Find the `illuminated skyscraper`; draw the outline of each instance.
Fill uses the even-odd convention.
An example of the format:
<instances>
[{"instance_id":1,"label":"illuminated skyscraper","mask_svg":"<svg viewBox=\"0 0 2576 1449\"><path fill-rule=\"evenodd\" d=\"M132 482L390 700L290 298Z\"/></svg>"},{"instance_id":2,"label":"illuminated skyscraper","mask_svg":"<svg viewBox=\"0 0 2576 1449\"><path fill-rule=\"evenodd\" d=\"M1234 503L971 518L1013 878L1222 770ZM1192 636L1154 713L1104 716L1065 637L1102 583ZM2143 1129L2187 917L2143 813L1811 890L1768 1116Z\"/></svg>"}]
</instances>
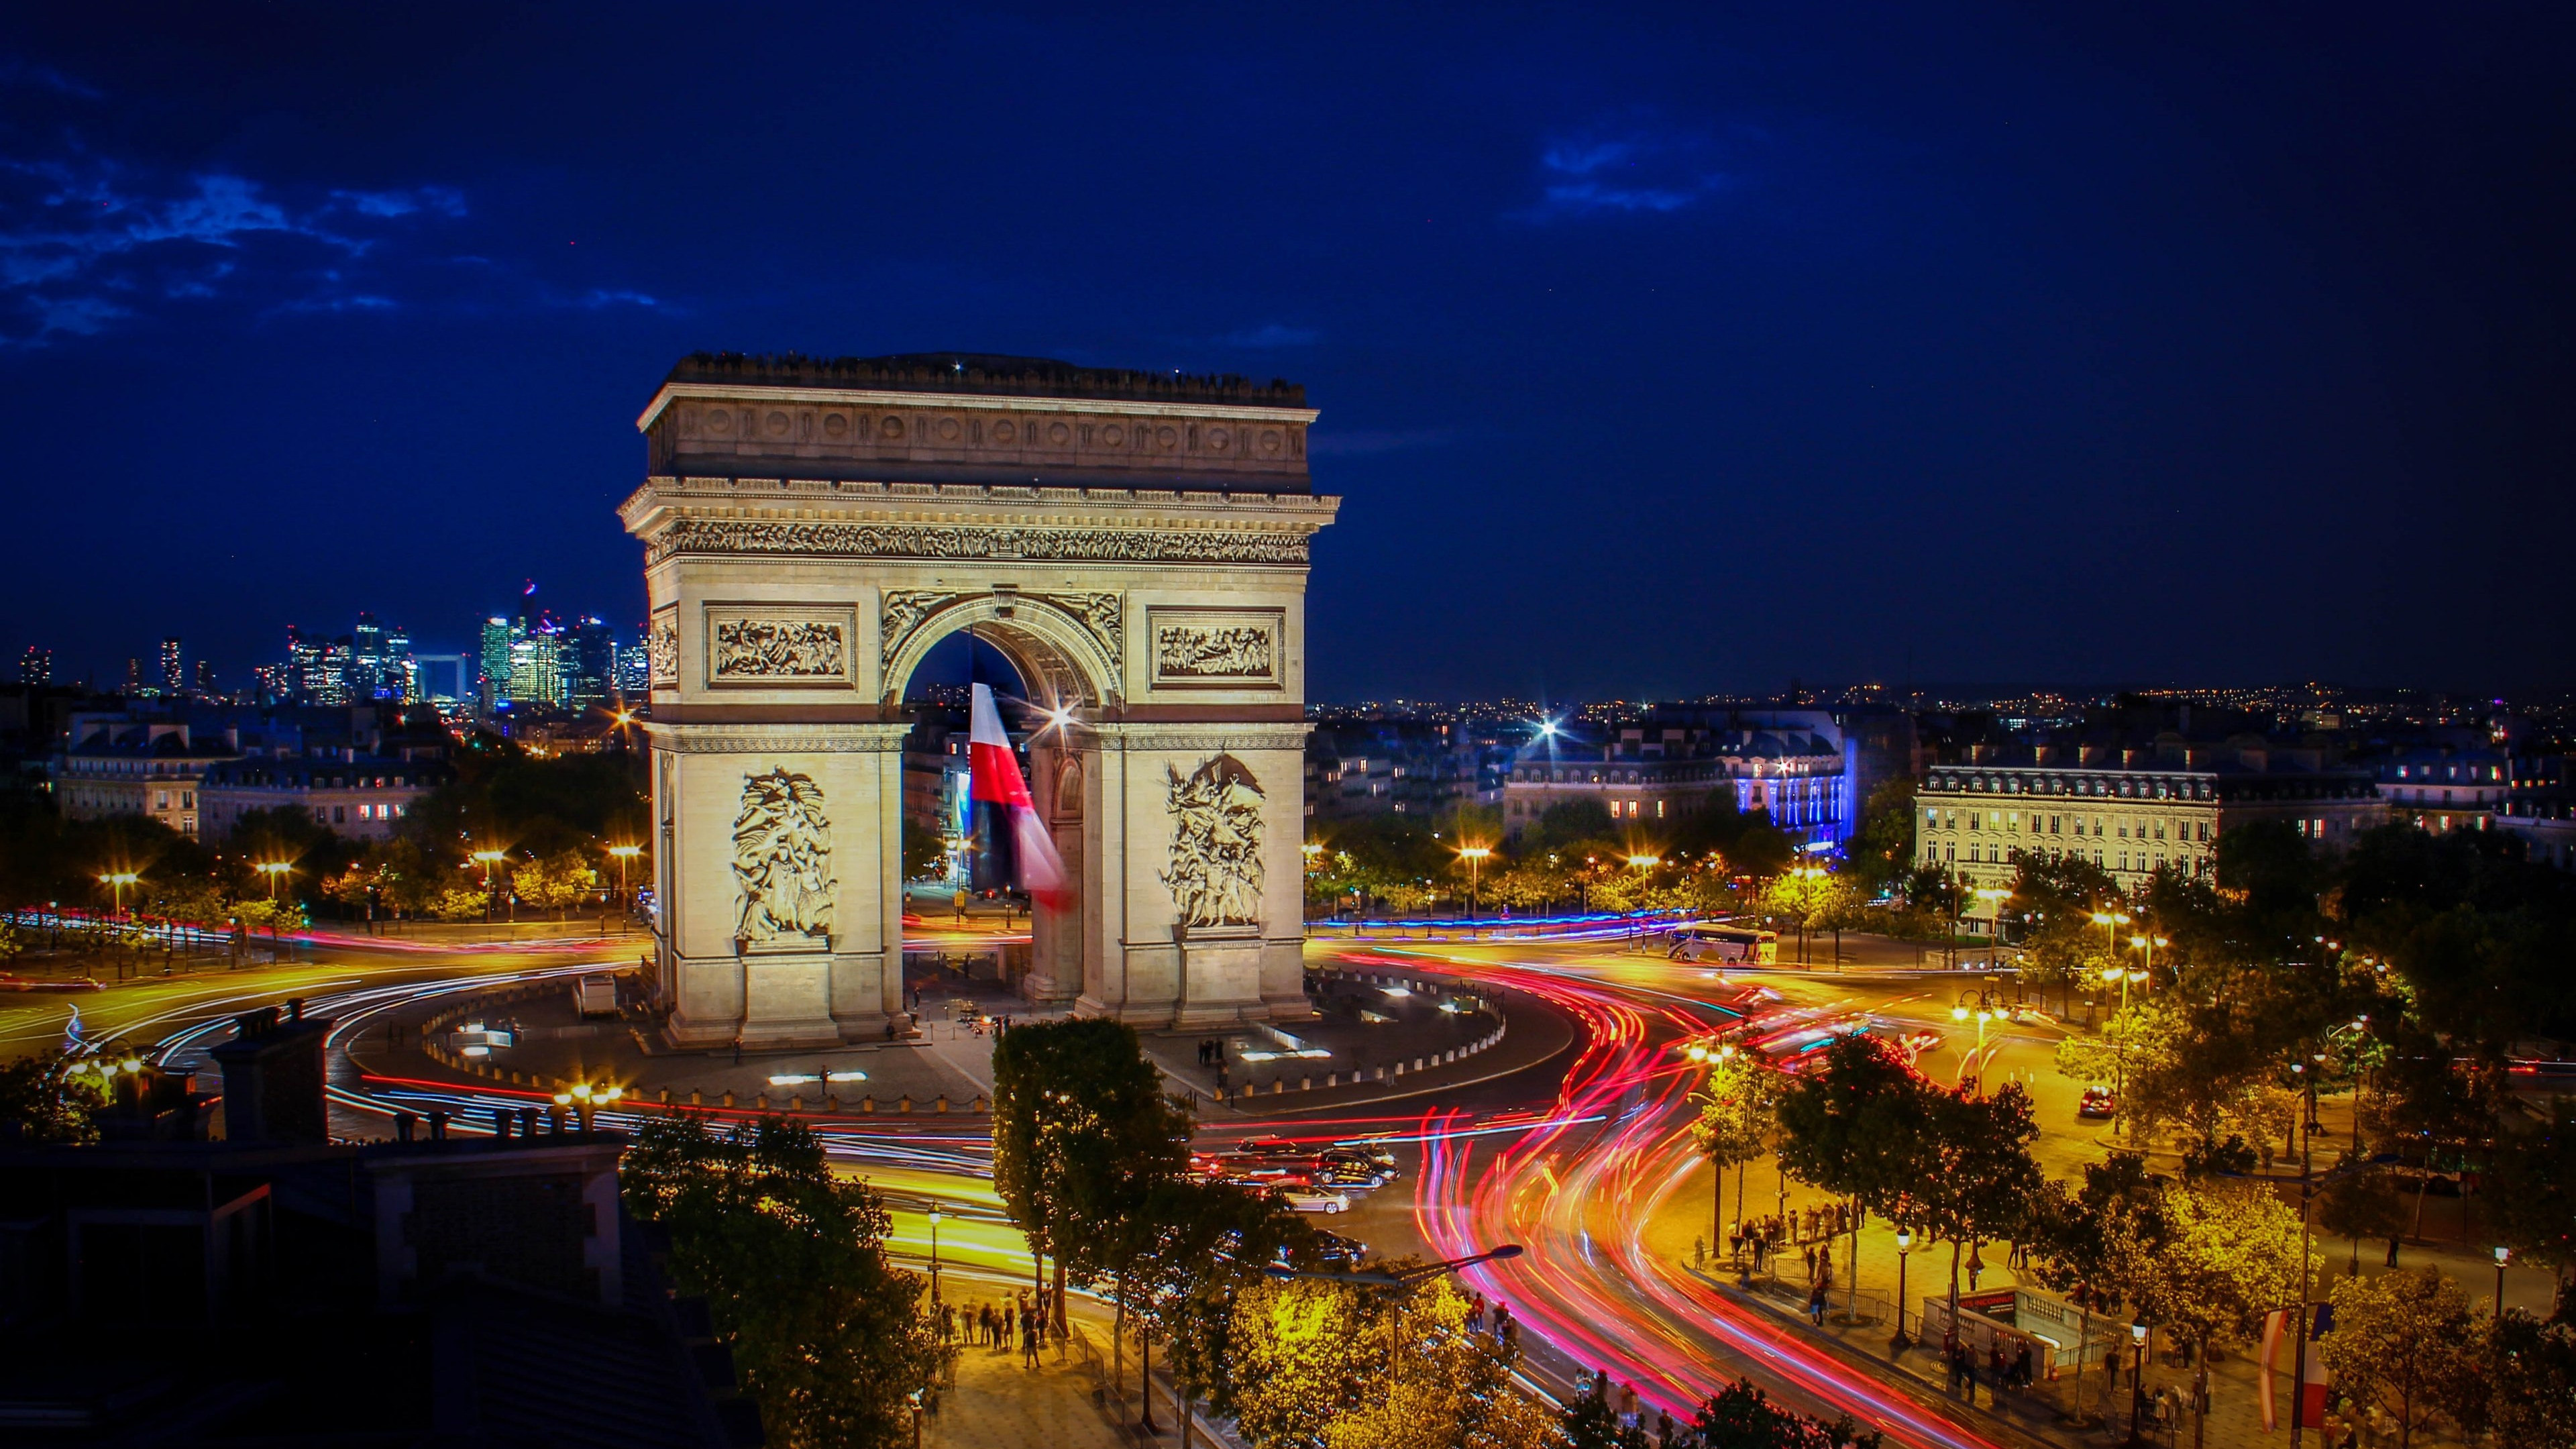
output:
<instances>
[{"instance_id":1,"label":"illuminated skyscraper","mask_svg":"<svg viewBox=\"0 0 2576 1449\"><path fill-rule=\"evenodd\" d=\"M181 638L169 635L161 643L160 661L163 688L168 695L177 696L183 692L186 682L183 664Z\"/></svg>"},{"instance_id":2,"label":"illuminated skyscraper","mask_svg":"<svg viewBox=\"0 0 2576 1449\"><path fill-rule=\"evenodd\" d=\"M38 686L51 684L51 651L31 644L23 652L20 665L21 681L25 685Z\"/></svg>"},{"instance_id":3,"label":"illuminated skyscraper","mask_svg":"<svg viewBox=\"0 0 2576 1449\"><path fill-rule=\"evenodd\" d=\"M563 702L579 709L605 703L616 690L617 649L610 627L596 616L586 616L576 621L562 637Z\"/></svg>"},{"instance_id":4,"label":"illuminated skyscraper","mask_svg":"<svg viewBox=\"0 0 2576 1449\"><path fill-rule=\"evenodd\" d=\"M510 697L510 687L514 630L509 620L495 616L486 618L481 630L480 671L478 686L482 707L488 710L501 700Z\"/></svg>"}]
</instances>

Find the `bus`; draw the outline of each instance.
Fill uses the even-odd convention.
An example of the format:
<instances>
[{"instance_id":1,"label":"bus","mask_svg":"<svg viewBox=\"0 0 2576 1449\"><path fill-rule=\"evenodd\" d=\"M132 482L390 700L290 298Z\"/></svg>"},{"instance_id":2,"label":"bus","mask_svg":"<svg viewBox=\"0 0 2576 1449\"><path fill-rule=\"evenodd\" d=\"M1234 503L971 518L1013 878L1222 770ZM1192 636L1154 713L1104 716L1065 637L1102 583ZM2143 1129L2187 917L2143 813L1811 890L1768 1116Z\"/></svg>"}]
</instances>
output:
<instances>
[{"instance_id":1,"label":"bus","mask_svg":"<svg viewBox=\"0 0 2576 1449\"><path fill-rule=\"evenodd\" d=\"M1777 963L1777 934L1771 931L1718 923L1696 922L1679 925L1666 932L1668 958L1679 961L1702 961L1767 966Z\"/></svg>"}]
</instances>

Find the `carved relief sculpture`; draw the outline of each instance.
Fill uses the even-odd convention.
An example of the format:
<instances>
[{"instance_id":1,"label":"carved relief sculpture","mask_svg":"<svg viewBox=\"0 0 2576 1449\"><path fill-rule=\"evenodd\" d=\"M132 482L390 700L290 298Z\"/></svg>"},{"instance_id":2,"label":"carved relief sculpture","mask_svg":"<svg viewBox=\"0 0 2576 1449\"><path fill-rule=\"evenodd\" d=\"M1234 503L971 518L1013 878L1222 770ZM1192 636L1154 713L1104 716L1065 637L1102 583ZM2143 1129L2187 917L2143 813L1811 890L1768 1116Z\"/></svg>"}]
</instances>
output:
<instances>
[{"instance_id":1,"label":"carved relief sculpture","mask_svg":"<svg viewBox=\"0 0 2576 1449\"><path fill-rule=\"evenodd\" d=\"M1090 530L1010 527L894 525L682 519L651 540L647 556L655 563L679 553L778 554L947 559L1017 559L1120 562L1189 562L1305 565L1310 543L1303 534L1239 531Z\"/></svg>"},{"instance_id":2,"label":"carved relief sculpture","mask_svg":"<svg viewBox=\"0 0 2576 1449\"><path fill-rule=\"evenodd\" d=\"M959 593L927 590L888 590L882 595L881 610L880 650L883 657L890 660L898 654L904 644L930 615L946 604L961 597Z\"/></svg>"},{"instance_id":3,"label":"carved relief sculpture","mask_svg":"<svg viewBox=\"0 0 2576 1449\"><path fill-rule=\"evenodd\" d=\"M840 678L847 673L843 626L838 622L744 619L719 621L714 626L713 678L720 679L775 678Z\"/></svg>"},{"instance_id":4,"label":"carved relief sculpture","mask_svg":"<svg viewBox=\"0 0 2576 1449\"><path fill-rule=\"evenodd\" d=\"M676 612L666 610L652 620L647 642L647 649L650 681L656 683L677 685L679 678L679 636Z\"/></svg>"},{"instance_id":5,"label":"carved relief sculpture","mask_svg":"<svg viewBox=\"0 0 2576 1449\"><path fill-rule=\"evenodd\" d=\"M1261 850L1265 796L1250 770L1232 756L1220 753L1187 777L1171 769L1169 807L1175 824L1168 869L1159 877L1172 889L1177 918L1185 927L1200 928L1257 924L1262 891Z\"/></svg>"},{"instance_id":6,"label":"carved relief sculpture","mask_svg":"<svg viewBox=\"0 0 2576 1449\"><path fill-rule=\"evenodd\" d=\"M1261 626L1208 627L1189 625L1163 625L1156 629L1156 670L1160 677L1202 679L1270 679L1274 672L1274 646L1271 630Z\"/></svg>"},{"instance_id":7,"label":"carved relief sculpture","mask_svg":"<svg viewBox=\"0 0 2576 1449\"><path fill-rule=\"evenodd\" d=\"M770 941L782 936L830 937L836 881L832 873L830 831L822 791L810 776L777 767L766 773L746 776L733 834L733 869L743 899L734 938L746 944Z\"/></svg>"}]
</instances>

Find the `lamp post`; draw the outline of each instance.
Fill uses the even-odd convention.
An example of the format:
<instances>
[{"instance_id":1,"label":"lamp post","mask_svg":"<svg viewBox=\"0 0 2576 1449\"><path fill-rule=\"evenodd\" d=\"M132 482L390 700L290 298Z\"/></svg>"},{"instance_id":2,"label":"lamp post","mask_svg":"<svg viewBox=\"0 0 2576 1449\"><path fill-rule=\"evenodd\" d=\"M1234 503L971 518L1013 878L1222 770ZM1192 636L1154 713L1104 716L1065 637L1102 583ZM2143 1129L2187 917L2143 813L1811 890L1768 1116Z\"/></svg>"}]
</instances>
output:
<instances>
[{"instance_id":1,"label":"lamp post","mask_svg":"<svg viewBox=\"0 0 2576 1449\"><path fill-rule=\"evenodd\" d=\"M286 862L259 862L254 868L267 877L270 889L270 897L273 902L277 900L282 878L292 870L291 864Z\"/></svg>"},{"instance_id":2,"label":"lamp post","mask_svg":"<svg viewBox=\"0 0 2576 1449\"><path fill-rule=\"evenodd\" d=\"M640 855L641 846L633 844L622 844L608 847L607 853L617 861L619 872L619 897L621 910L626 910L629 901L627 872L629 863Z\"/></svg>"},{"instance_id":3,"label":"lamp post","mask_svg":"<svg viewBox=\"0 0 2576 1449\"><path fill-rule=\"evenodd\" d=\"M2170 945L2170 940L2160 936L2137 936L2130 939L2131 948L2141 950L2144 954L2141 976L2148 988L2152 991L2152 961L2154 948ZM2124 1008L2126 1002L2124 993Z\"/></svg>"},{"instance_id":4,"label":"lamp post","mask_svg":"<svg viewBox=\"0 0 2576 1449\"><path fill-rule=\"evenodd\" d=\"M2132 1399L2132 1418L2129 1438L2132 1443L2137 1443L2140 1413L2143 1403L2143 1367L2150 1330L2144 1322L2133 1322L2130 1328L2133 1350Z\"/></svg>"},{"instance_id":5,"label":"lamp post","mask_svg":"<svg viewBox=\"0 0 2576 1449\"><path fill-rule=\"evenodd\" d=\"M2504 1272L2510 1260L2511 1248L2498 1245L2493 1251L2495 1264L2496 1278L2493 1317L2500 1321L2503 1310L2503 1294Z\"/></svg>"},{"instance_id":6,"label":"lamp post","mask_svg":"<svg viewBox=\"0 0 2576 1449\"><path fill-rule=\"evenodd\" d=\"M1999 1014L1990 991L1980 990L1975 992L1963 992L1952 1012L1954 1020L1965 1022L1973 1016L1977 1029L1975 1044L1962 1070L1963 1080L1968 1067L1978 1068L1978 1096L1983 1097L1981 1063L1988 1023Z\"/></svg>"},{"instance_id":7,"label":"lamp post","mask_svg":"<svg viewBox=\"0 0 2576 1449\"><path fill-rule=\"evenodd\" d=\"M97 878L99 883L111 885L113 908L116 914L122 915L122 891L126 886L138 883L140 874L130 871L101 873Z\"/></svg>"},{"instance_id":8,"label":"lamp post","mask_svg":"<svg viewBox=\"0 0 2576 1449\"><path fill-rule=\"evenodd\" d=\"M1899 1283L1896 1305L1897 1326L1892 1342L1892 1351L1901 1353L1911 1344L1905 1329L1906 1273L1914 1238L1911 1228L1901 1226L1896 1233L1896 1243L1899 1255Z\"/></svg>"},{"instance_id":9,"label":"lamp post","mask_svg":"<svg viewBox=\"0 0 2576 1449\"><path fill-rule=\"evenodd\" d=\"M2110 959L2116 964L2118 960L2118 927L2131 923L2131 918L2126 912L2110 911L2091 912L2091 921L2106 928L2106 942ZM2106 983L2110 978L2106 975Z\"/></svg>"},{"instance_id":10,"label":"lamp post","mask_svg":"<svg viewBox=\"0 0 2576 1449\"><path fill-rule=\"evenodd\" d=\"M486 849L472 853L471 859L481 863L484 870L487 902L486 907L486 921L489 925L492 920L492 897L494 889L493 873L495 865L507 857L503 851Z\"/></svg>"},{"instance_id":11,"label":"lamp post","mask_svg":"<svg viewBox=\"0 0 2576 1449\"><path fill-rule=\"evenodd\" d=\"M931 1235L930 1275L934 1308L941 1302L939 1283L938 1228L943 1215L936 1207L926 1213Z\"/></svg>"},{"instance_id":12,"label":"lamp post","mask_svg":"<svg viewBox=\"0 0 2576 1449\"><path fill-rule=\"evenodd\" d=\"M1483 845L1470 845L1459 848L1458 855L1471 865L1471 887L1469 913L1472 919L1480 911L1480 877L1482 861L1492 854L1491 848Z\"/></svg>"}]
</instances>

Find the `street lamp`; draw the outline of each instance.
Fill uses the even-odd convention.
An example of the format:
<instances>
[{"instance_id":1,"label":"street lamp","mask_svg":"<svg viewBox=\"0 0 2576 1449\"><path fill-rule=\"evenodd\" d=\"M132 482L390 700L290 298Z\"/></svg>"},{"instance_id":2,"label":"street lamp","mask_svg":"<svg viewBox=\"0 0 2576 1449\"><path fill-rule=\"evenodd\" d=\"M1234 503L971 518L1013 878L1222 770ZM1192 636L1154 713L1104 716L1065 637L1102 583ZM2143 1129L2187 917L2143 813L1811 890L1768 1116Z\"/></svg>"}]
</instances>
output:
<instances>
[{"instance_id":1,"label":"street lamp","mask_svg":"<svg viewBox=\"0 0 2576 1449\"><path fill-rule=\"evenodd\" d=\"M2132 1322L2130 1330L2133 1344L2133 1378L2131 1443L2137 1442L2138 1436L2139 1412L2143 1405L2143 1366L2150 1329L2143 1321Z\"/></svg>"},{"instance_id":2,"label":"street lamp","mask_svg":"<svg viewBox=\"0 0 2576 1449\"><path fill-rule=\"evenodd\" d=\"M101 873L97 878L99 883L111 885L115 913L122 915L122 889L139 882L139 874L131 871Z\"/></svg>"},{"instance_id":3,"label":"street lamp","mask_svg":"<svg viewBox=\"0 0 2576 1449\"><path fill-rule=\"evenodd\" d=\"M1894 1351L1902 1352L1910 1343L1905 1330L1906 1272L1915 1238L1910 1227L1899 1227L1895 1239L1899 1255L1900 1278L1896 1304L1897 1325L1892 1344Z\"/></svg>"},{"instance_id":4,"label":"street lamp","mask_svg":"<svg viewBox=\"0 0 2576 1449\"><path fill-rule=\"evenodd\" d=\"M607 853L617 860L620 880L619 893L621 909L625 908L628 899L627 890L627 871L629 862L640 856L641 846L633 844L622 844L608 847Z\"/></svg>"},{"instance_id":5,"label":"street lamp","mask_svg":"<svg viewBox=\"0 0 2576 1449\"><path fill-rule=\"evenodd\" d=\"M2510 1261L2511 1249L2505 1246L2498 1246L2493 1250L2496 1272L2496 1283L2493 1316L2500 1321L2503 1310L2503 1285L2505 1269Z\"/></svg>"},{"instance_id":6,"label":"street lamp","mask_svg":"<svg viewBox=\"0 0 2576 1449\"><path fill-rule=\"evenodd\" d=\"M1981 990L1973 993L1963 993L1951 1012L1955 1020L1965 1022L1973 1017L1977 1027L1976 1042L1962 1071L1963 1079L1969 1066L1978 1066L1978 1095L1982 1097L1982 1059L1987 1026L1999 1013L1991 998L1992 993ZM1975 998L1973 1006L1969 999L1972 994Z\"/></svg>"},{"instance_id":7,"label":"street lamp","mask_svg":"<svg viewBox=\"0 0 2576 1449\"><path fill-rule=\"evenodd\" d=\"M277 899L282 878L293 870L290 862L261 862L255 865L254 869L268 877L272 902Z\"/></svg>"},{"instance_id":8,"label":"street lamp","mask_svg":"<svg viewBox=\"0 0 2576 1449\"><path fill-rule=\"evenodd\" d=\"M938 1209L932 1208L926 1213L931 1235L930 1275L934 1306L940 1304L938 1240L938 1227L943 1215Z\"/></svg>"},{"instance_id":9,"label":"street lamp","mask_svg":"<svg viewBox=\"0 0 2576 1449\"><path fill-rule=\"evenodd\" d=\"M487 901L486 908L486 920L488 925L492 918L492 895L494 890L493 871L496 864L506 858L505 851L488 849L471 853L471 859L481 863L484 869Z\"/></svg>"},{"instance_id":10,"label":"street lamp","mask_svg":"<svg viewBox=\"0 0 2576 1449\"><path fill-rule=\"evenodd\" d=\"M1483 845L1469 845L1460 847L1457 854L1471 865L1470 917L1476 916L1480 907L1480 877L1482 861L1492 854L1491 848Z\"/></svg>"},{"instance_id":11,"label":"street lamp","mask_svg":"<svg viewBox=\"0 0 2576 1449\"><path fill-rule=\"evenodd\" d=\"M2144 955L2142 978L2152 990L2152 957L2154 948L2170 945L2170 940L2160 936L2137 936L2130 939L2132 949L2141 949Z\"/></svg>"}]
</instances>

